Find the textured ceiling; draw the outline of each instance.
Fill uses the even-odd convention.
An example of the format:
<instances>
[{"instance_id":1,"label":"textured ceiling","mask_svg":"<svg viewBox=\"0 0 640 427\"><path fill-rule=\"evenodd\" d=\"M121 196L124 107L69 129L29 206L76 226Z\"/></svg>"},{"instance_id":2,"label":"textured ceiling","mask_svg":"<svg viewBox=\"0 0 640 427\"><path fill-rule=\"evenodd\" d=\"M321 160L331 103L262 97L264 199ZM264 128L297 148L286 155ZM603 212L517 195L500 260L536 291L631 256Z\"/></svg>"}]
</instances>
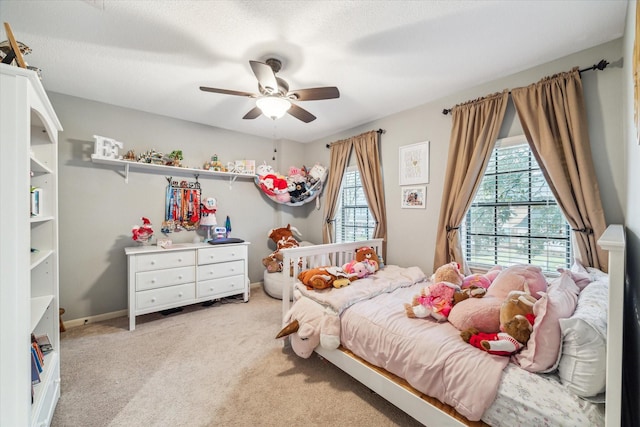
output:
<instances>
[{"instance_id":1,"label":"textured ceiling","mask_svg":"<svg viewBox=\"0 0 640 427\"><path fill-rule=\"evenodd\" d=\"M620 37L623 32L627 5L625 0L529 1L132 1L101 0L69 1L0 1L0 19L10 23L16 39L30 46L33 52L24 58L29 64L42 69L44 86L47 90L269 138L281 138L307 142L434 100L461 90L514 73ZM282 59L284 65L278 76L284 78L292 89L337 85L341 94L340 99L297 102L318 118L308 125L288 115L276 121L262 116L250 121L241 119L256 104L254 99L202 92L199 85L256 93L258 88L248 60L263 61L271 55Z\"/></svg>"}]
</instances>

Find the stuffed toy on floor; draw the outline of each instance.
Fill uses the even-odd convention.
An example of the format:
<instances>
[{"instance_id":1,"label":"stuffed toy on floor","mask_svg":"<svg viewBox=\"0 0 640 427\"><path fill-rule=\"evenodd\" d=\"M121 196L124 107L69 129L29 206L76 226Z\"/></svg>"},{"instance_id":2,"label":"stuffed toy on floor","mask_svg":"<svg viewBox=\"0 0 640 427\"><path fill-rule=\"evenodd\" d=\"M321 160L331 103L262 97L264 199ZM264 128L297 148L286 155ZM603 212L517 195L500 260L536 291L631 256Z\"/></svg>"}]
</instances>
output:
<instances>
[{"instance_id":1,"label":"stuffed toy on floor","mask_svg":"<svg viewBox=\"0 0 640 427\"><path fill-rule=\"evenodd\" d=\"M275 229L271 229L268 234L268 236L272 241L276 243L276 250L262 260L263 265L264 265L269 273L274 273L282 271L282 266L283 256L280 251L283 249L298 247L299 243L294 236L295 232L298 236L302 236L296 227L292 227L289 223L287 227L283 227Z\"/></svg>"},{"instance_id":2,"label":"stuffed toy on floor","mask_svg":"<svg viewBox=\"0 0 640 427\"><path fill-rule=\"evenodd\" d=\"M303 358L308 358L312 354L314 349L319 345L326 349L331 350L338 348L340 344L340 323L339 316L328 308L324 308L314 301L308 298L301 297L301 292L295 289L294 294L296 301L286 314L284 320L285 325L281 331L277 334L276 339L282 338L290 336L290 341L292 348L297 355Z\"/></svg>"}]
</instances>

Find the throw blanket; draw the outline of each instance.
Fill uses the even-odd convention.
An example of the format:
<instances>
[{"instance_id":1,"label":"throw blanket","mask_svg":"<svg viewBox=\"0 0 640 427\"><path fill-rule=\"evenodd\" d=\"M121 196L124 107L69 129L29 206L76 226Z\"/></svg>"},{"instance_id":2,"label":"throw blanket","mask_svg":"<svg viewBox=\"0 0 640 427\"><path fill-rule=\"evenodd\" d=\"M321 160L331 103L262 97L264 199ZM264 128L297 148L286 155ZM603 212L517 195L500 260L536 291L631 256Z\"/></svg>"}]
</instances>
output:
<instances>
[{"instance_id":1,"label":"throw blanket","mask_svg":"<svg viewBox=\"0 0 640 427\"><path fill-rule=\"evenodd\" d=\"M344 310L357 302L372 298L378 295L391 292L399 288L409 286L423 281L427 278L419 267L411 267L405 268L394 265L388 265L378 271L374 274L364 278L353 281L350 285L339 289L333 288L318 290L313 289L309 291L302 283L297 283L296 287L304 297L310 298L324 307L329 307L339 316Z\"/></svg>"}]
</instances>

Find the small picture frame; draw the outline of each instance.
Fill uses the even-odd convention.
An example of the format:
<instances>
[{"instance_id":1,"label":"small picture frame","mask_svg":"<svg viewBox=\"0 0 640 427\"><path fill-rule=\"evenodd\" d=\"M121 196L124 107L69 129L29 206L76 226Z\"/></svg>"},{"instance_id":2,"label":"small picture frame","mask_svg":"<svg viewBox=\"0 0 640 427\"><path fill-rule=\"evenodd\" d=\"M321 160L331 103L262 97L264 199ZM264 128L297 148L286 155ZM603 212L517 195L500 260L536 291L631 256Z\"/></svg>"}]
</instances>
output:
<instances>
[{"instance_id":1,"label":"small picture frame","mask_svg":"<svg viewBox=\"0 0 640 427\"><path fill-rule=\"evenodd\" d=\"M399 148L399 185L406 185L425 184L429 182L429 141L403 146Z\"/></svg>"},{"instance_id":2,"label":"small picture frame","mask_svg":"<svg viewBox=\"0 0 640 427\"><path fill-rule=\"evenodd\" d=\"M426 186L412 186L408 187L403 187L401 190L401 208L406 209L422 209L426 208Z\"/></svg>"}]
</instances>

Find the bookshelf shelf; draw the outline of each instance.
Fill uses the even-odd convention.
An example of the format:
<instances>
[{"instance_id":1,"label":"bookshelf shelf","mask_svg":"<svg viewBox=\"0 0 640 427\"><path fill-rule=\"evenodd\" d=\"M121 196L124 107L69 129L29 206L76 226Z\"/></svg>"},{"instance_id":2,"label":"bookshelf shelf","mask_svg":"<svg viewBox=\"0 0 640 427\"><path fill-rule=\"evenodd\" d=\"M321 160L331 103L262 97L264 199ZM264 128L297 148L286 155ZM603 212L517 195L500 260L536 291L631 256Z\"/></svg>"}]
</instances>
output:
<instances>
[{"instance_id":1,"label":"bookshelf shelf","mask_svg":"<svg viewBox=\"0 0 640 427\"><path fill-rule=\"evenodd\" d=\"M37 74L33 71L5 64L0 64L0 135L0 199L4 202L1 207L0 235L2 283L0 294L0 324L12 326L3 328L0 355L0 426L49 426L60 395L58 225L58 174L57 167L58 133L62 128ZM32 336L48 335L53 350L45 356L41 373L32 374L33 355L30 349ZM40 215L30 217L30 209Z\"/></svg>"}]
</instances>

